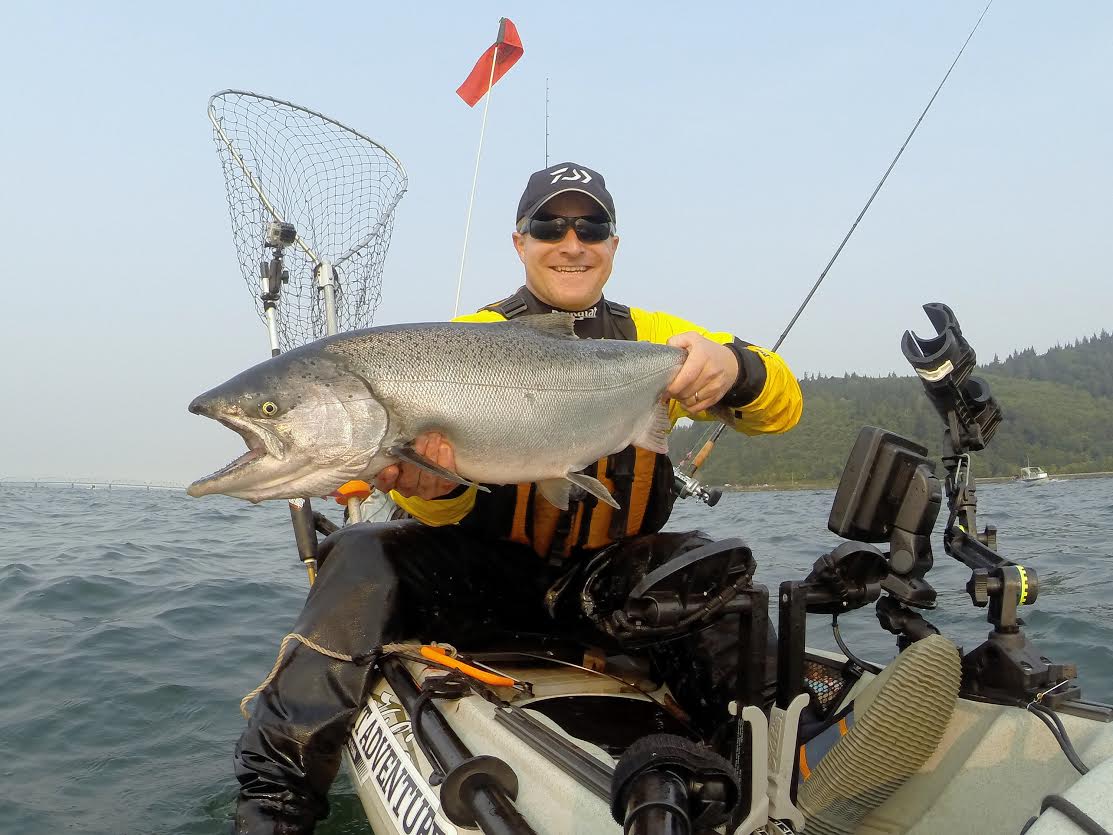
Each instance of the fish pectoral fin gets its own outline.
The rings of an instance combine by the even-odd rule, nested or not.
[[[458,484],[476,488],[485,492],[491,492],[488,487],[466,479],[459,475],[439,465],[417,453],[411,445],[407,444],[391,447],[388,452],[389,456],[414,465],[436,475],[441,478]]]
[[[549,479],[536,482],[538,490],[549,503],[561,510],[568,510],[571,484],[568,480],[561,478]]]
[[[574,328],[575,318],[573,314],[564,312],[554,312],[546,314],[534,314],[523,316],[510,320],[511,324],[526,326],[557,336],[569,338],[577,338]]]
[[[669,416],[668,403],[664,401],[659,401],[654,409],[652,418],[641,435],[633,441],[633,445],[660,454],[668,454],[668,434],[671,430],[672,425]]]
[[[568,473],[564,478],[549,479],[536,482],[538,490],[551,504],[561,510],[568,510],[571,488],[575,485],[605,503],[617,509],[620,507],[603,483],[592,477],[578,472]]]
[[[593,477],[580,473],[569,473],[566,477],[567,481],[572,482],[601,501],[617,509],[621,508],[605,485]]]

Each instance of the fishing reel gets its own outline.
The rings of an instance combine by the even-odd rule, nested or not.
[[[677,497],[683,499],[693,497],[712,507],[716,506],[722,495],[722,489],[713,487],[708,488],[699,483],[694,477],[685,474],[678,468],[674,468],[674,490]]]

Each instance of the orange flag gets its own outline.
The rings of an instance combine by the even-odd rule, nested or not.
[[[520,37],[514,24],[507,18],[501,18],[498,39],[478,60],[470,74],[457,90],[458,95],[472,108],[490,89],[493,84],[501,79],[506,73],[520,58],[524,52]],[[492,77],[492,62],[494,66],[494,72]]]

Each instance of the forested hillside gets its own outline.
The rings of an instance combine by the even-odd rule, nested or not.
[[[1067,347],[1057,346],[1038,356],[1032,348],[1013,353],[1002,363],[996,356],[993,362],[983,367],[985,373],[1023,379],[1064,383],[1084,389],[1096,397],[1113,398],[1113,335],[1103,331],[1100,335],[1085,338]]]
[[[977,374],[987,380],[1004,414],[1004,421],[986,451],[974,454],[974,472],[980,476],[1014,476],[1028,459],[1052,473],[1113,471],[1113,335],[1103,333],[1066,347],[1057,347],[1039,356],[1029,349],[979,367]],[[850,373],[843,377],[807,376],[800,382],[804,395],[804,413],[799,426],[783,436],[747,437],[725,432],[701,473],[703,482],[715,484],[788,484],[794,482],[832,483],[838,478],[857,433],[863,425],[880,426],[928,446],[933,456],[938,456],[944,425],[932,408],[918,379],[912,376],[865,377]],[[679,461],[689,449],[703,441],[708,424],[675,429],[670,444],[674,461]]]

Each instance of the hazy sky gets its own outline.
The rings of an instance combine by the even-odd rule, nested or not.
[[[469,109],[453,93],[507,15],[518,25],[526,55],[494,90],[462,303],[472,310],[518,287],[522,271],[509,242],[514,209],[527,175],[544,164],[544,79],[551,78],[551,161],[575,160],[601,170],[616,198],[622,241],[608,295],[622,302],[671,312],[760,344],[772,345],[893,156],[983,7],[983,0],[911,2],[838,3],[358,3],[28,3],[6,7],[0,65],[6,114],[0,121],[0,226],[7,246],[0,313],[1,477],[66,476],[187,482],[216,468],[244,449],[234,434],[185,410],[190,398],[267,355],[266,335],[236,264],[221,172],[206,115],[208,95],[228,87],[253,90],[321,110],[386,144],[406,165],[411,185],[398,210],[376,324],[450,317],[482,109]],[[1113,4],[998,0],[872,209],[781,351],[796,372],[906,373],[898,342],[905,327],[932,332],[919,306],[931,300],[951,304],[981,359],[1031,345],[1038,350],[1113,326],[1113,110]]]

